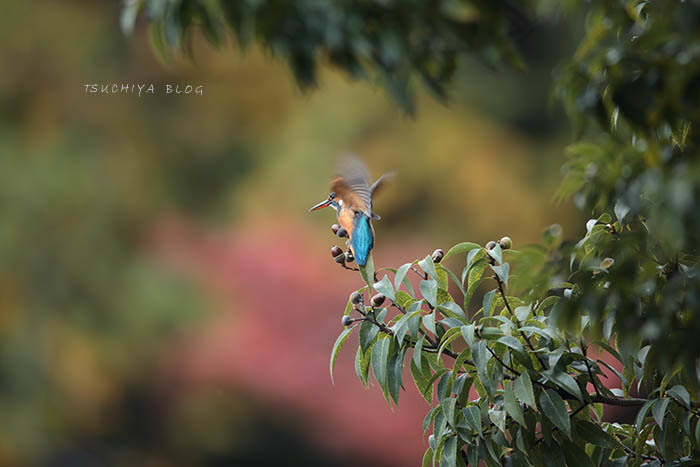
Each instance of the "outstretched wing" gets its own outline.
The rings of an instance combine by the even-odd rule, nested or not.
[[[369,184],[369,177],[367,169],[360,160],[353,156],[346,156],[339,165],[339,178],[335,179],[332,184],[331,189],[337,193],[345,202],[364,212],[369,216],[371,215],[371,192]]]
[[[373,196],[383,188],[387,182],[394,178],[395,172],[389,172],[384,174],[380,177],[371,185],[370,190],[370,194],[372,198]]]

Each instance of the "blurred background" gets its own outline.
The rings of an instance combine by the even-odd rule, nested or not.
[[[416,119],[408,117],[376,87],[351,82],[329,68],[323,71],[320,88],[302,95],[285,66],[254,47],[243,55],[231,44],[218,50],[196,39],[194,61],[159,62],[151,51],[143,23],[128,39],[119,29],[120,1],[5,2],[0,20],[0,429],[0,465],[227,465],[392,466],[415,465],[427,446],[418,428],[429,407],[408,384],[397,411],[390,410],[377,387],[364,390],[354,373],[354,340],[349,341],[336,366],[334,386],[328,376],[328,361],[348,293],[362,285],[360,277],[333,264],[328,248],[339,240],[330,233],[331,210],[308,214],[306,209],[325,198],[338,156],[350,150],[363,157],[375,177],[392,168],[398,175],[377,200],[375,265],[394,267],[463,240],[483,242],[509,235],[517,247],[537,240],[542,229],[560,222],[568,239],[584,230],[578,211],[552,201],[570,132],[563,112],[549,101],[553,67],[573,49],[572,31],[566,24],[538,24],[520,44],[530,70],[491,69],[477,62],[463,63],[447,106],[421,94]],[[84,84],[155,84],[158,94],[89,94]],[[204,95],[166,95],[164,85],[204,85]]]

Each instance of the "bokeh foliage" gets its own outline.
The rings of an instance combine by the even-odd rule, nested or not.
[[[579,50],[561,65],[555,93],[568,111],[575,126],[577,143],[571,146],[559,197],[570,198],[591,217],[584,237],[574,244],[559,240],[552,229],[520,274],[526,285],[517,300],[534,310],[548,302],[550,311],[531,318],[556,334],[541,333],[531,348],[527,334],[517,333],[520,319],[503,301],[497,342],[492,350],[485,338],[476,341],[470,327],[475,325],[462,309],[463,323],[454,323],[456,309],[443,313],[442,332],[432,311],[414,327],[416,340],[421,325],[447,348],[454,339],[464,338],[474,365],[463,376],[481,384],[478,401],[463,400],[461,388],[452,399],[440,359],[429,360],[425,369],[418,351],[416,381],[438,373],[438,398],[443,416],[435,428],[431,449],[449,465],[460,461],[457,448],[466,443],[466,454],[497,464],[506,456],[512,463],[536,461],[534,426],[540,422],[549,455],[563,454],[551,462],[586,463],[585,459],[617,458],[620,463],[692,462],[697,456],[697,417],[692,406],[697,398],[700,346],[695,338],[700,327],[700,279],[698,273],[698,198],[699,176],[696,127],[699,123],[700,1],[617,1],[568,2],[561,10],[546,2],[528,6],[543,14],[586,15]],[[218,41],[220,24],[229,23],[243,47],[252,37],[261,41],[272,53],[286,58],[302,87],[315,83],[315,64],[320,55],[353,77],[370,77],[384,87],[409,111],[413,111],[410,89],[416,75],[440,96],[453,75],[457,58],[469,53],[495,63],[519,63],[513,42],[513,11],[507,2],[384,2],[297,2],[283,6],[276,2],[152,2],[130,2],[123,13],[127,30],[142,7],[149,12],[155,45],[184,45],[191,26],[199,23],[211,41]],[[646,393],[636,426],[588,424],[591,414],[579,408],[596,401],[584,390],[597,370],[583,350],[594,342],[610,352],[622,363],[623,393],[604,395],[613,406],[627,399],[633,383]],[[385,370],[400,367],[404,348],[397,329],[382,329],[384,317],[371,316],[380,333],[371,353],[374,375],[384,391],[394,398],[400,386]],[[517,400],[509,390],[508,373],[516,379],[529,372],[538,389],[539,405],[521,390]],[[447,290],[427,266],[422,300],[435,310],[450,299],[437,301],[432,291]],[[506,286],[508,270],[499,255],[489,266]],[[538,349],[567,358],[540,362]],[[385,285],[380,290],[391,293],[397,306],[411,306]],[[522,403],[542,410],[526,412],[538,420],[523,420]],[[480,421],[486,422],[491,435],[484,444]],[[564,435],[547,435],[549,421]],[[368,358],[358,354],[362,379]],[[458,361],[451,376],[470,365]],[[518,424],[530,432],[511,431]],[[604,389],[595,385],[597,400]],[[572,425],[581,433],[571,438]],[[486,262],[489,251],[479,249]],[[411,316],[422,315],[418,307]],[[329,23],[340,27],[323,29]]]
[[[387,1],[330,2],[307,0],[290,2],[273,0],[217,1],[200,0],[190,1],[135,0],[127,2],[122,15],[122,24],[125,30],[131,31],[141,9],[149,16],[152,42],[156,51],[165,59],[169,54],[168,48],[178,48],[190,54],[192,28],[199,26],[209,40],[218,45],[225,36],[224,25],[230,26],[240,47],[245,48],[254,40],[262,44],[266,50],[289,63],[298,85],[305,89],[317,84],[319,64],[329,62],[355,79],[369,80],[383,87],[408,111],[414,110],[416,81],[420,81],[441,99],[446,97],[445,85],[454,77],[460,60],[467,54],[491,65],[506,63],[519,66],[520,62],[511,37],[522,33],[528,26],[522,12],[506,1],[493,2],[485,1],[463,2],[456,0],[433,2],[420,0],[407,2]]]

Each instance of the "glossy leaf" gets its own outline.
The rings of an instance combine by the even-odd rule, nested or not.
[[[357,326],[352,326],[345,329],[338,337],[333,347],[331,352],[330,367],[330,372],[331,380],[333,383],[333,370],[338,356],[345,342],[351,333]]]
[[[541,410],[548,419],[558,428],[570,438],[571,436],[571,424],[566,404],[556,392],[550,389],[546,389],[541,393],[539,401]]]

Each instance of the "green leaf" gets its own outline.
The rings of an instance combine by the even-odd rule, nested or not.
[[[403,359],[404,357],[405,349],[401,349],[390,358],[387,368],[387,381],[388,391],[394,403],[398,406],[399,393],[402,386]]]
[[[498,290],[494,289],[484,294],[482,305],[483,309],[483,316],[487,317],[491,315],[491,308],[493,300],[494,297],[497,291]]]
[[[437,282],[431,279],[429,280],[422,280],[420,283],[420,290],[422,295],[427,301],[434,309],[437,305]]]
[[[599,446],[612,449],[621,448],[621,443],[617,439],[603,430],[598,425],[586,420],[580,420],[576,422],[576,431],[577,435],[589,443]]]
[[[570,438],[571,438],[571,426],[566,404],[560,396],[554,391],[550,389],[547,389],[540,394],[540,407],[545,415],[550,421]]]
[[[376,291],[382,294],[394,302],[396,301],[396,297],[394,293],[394,289],[387,275],[385,274],[381,281],[375,283],[373,286]]]
[[[468,271],[468,281],[466,289],[467,292],[464,298],[464,304],[463,308],[467,310],[470,301],[476,290],[482,281],[484,280],[483,275],[485,269],[488,264],[485,260],[481,259]]]
[[[499,244],[497,242],[496,244],[492,249],[488,250],[486,250],[487,254],[495,260],[496,264],[501,264],[502,262],[502,250]]]
[[[680,385],[674,385],[671,389],[667,390],[666,394],[672,397],[687,410],[691,410],[690,403],[690,397],[689,393],[685,387]]]
[[[549,380],[554,382],[558,386],[563,389],[575,396],[580,400],[582,400],[582,394],[580,388],[577,383],[575,379],[569,374],[555,369],[548,377]]]
[[[371,356],[372,360],[371,363],[374,376],[377,382],[384,391],[386,387],[388,359],[388,354],[390,343],[390,339],[385,335],[378,340],[371,349]]]
[[[508,415],[515,421],[523,427],[527,427],[526,422],[525,422],[522,409],[516,399],[514,393],[513,386],[510,381],[505,382],[504,397],[504,407]]]
[[[499,428],[500,431],[505,432],[506,415],[505,411],[501,410],[491,409],[488,412],[489,418],[494,425]]]
[[[576,444],[565,439],[562,442],[564,455],[566,459],[566,463],[568,467],[595,467],[595,464],[591,460],[588,454],[580,447]]]
[[[355,325],[345,329],[338,337],[332,349],[330,363],[330,373],[332,384],[333,382],[333,369],[339,353],[350,334],[357,326]]]
[[[434,407],[426,414],[426,415],[423,422],[423,434],[425,437],[425,435],[433,422],[438,412],[442,410],[442,406],[438,405]]]
[[[482,437],[482,431],[481,412],[478,406],[474,405],[464,408],[462,412],[469,426],[475,430],[479,437]]]
[[[496,266],[492,265],[491,268],[497,275],[501,279],[505,286],[509,285],[508,284],[509,274],[510,268],[509,263],[503,263],[502,265]]]
[[[629,213],[630,209],[626,204],[619,199],[618,199],[614,207],[614,212],[617,219],[621,224],[628,213]]]
[[[443,261],[448,258],[455,255],[468,252],[475,249],[482,248],[478,244],[471,242],[463,242],[454,246],[448,250],[444,257]]]
[[[433,467],[433,459],[434,455],[432,447],[428,447],[428,448],[425,453],[422,460],[421,467]]]
[[[455,415],[456,399],[451,397],[447,397],[442,401],[441,405],[443,409],[444,414],[449,426],[454,429],[455,423]]]
[[[409,322],[416,317],[421,315],[421,311],[414,311],[414,312],[403,315],[396,323],[393,328],[397,342],[400,347],[406,334],[410,330]]]
[[[422,322],[426,329],[430,332],[436,335],[437,335],[435,323],[435,315],[433,311],[432,313],[422,316]]]
[[[355,365],[356,373],[360,379],[364,387],[368,387],[369,381],[369,367],[371,359],[371,355],[370,351],[363,352],[361,347],[358,346],[356,356]]]
[[[438,285],[438,289],[442,289],[446,292],[449,285],[449,280],[447,270],[445,267],[440,264],[434,265],[436,272],[436,280]],[[451,300],[451,296],[449,299],[439,300],[439,302]]]
[[[422,346],[424,342],[425,338],[425,335],[421,335],[414,347],[413,360],[415,364],[418,368],[421,368],[422,352]]]
[[[515,307],[514,313],[518,321],[522,322],[526,320],[530,314],[531,308],[530,304],[526,306],[520,306],[516,308]]]
[[[566,467],[566,459],[563,452],[563,448],[557,445],[544,447],[546,446],[543,444],[541,449],[543,462],[546,467]]]
[[[663,426],[663,421],[665,416],[666,410],[670,401],[669,398],[664,397],[664,398],[656,400],[652,407],[652,414],[657,425]]]
[[[473,323],[461,327],[462,334],[469,347],[472,349],[476,341],[475,332],[475,327]]]
[[[457,456],[457,446],[458,438],[455,436],[450,436],[444,443],[443,451],[443,455],[442,459],[443,461],[441,465],[452,466],[456,465],[457,461],[456,454]]]
[[[427,255],[424,259],[418,261],[418,265],[432,278],[437,281],[438,277],[435,267],[435,265],[430,255]]]
[[[430,405],[432,405],[432,390],[431,375],[428,364],[423,359],[420,367],[416,365],[415,360],[412,358],[410,368],[414,382],[419,393],[426,401]]]
[[[371,345],[373,343],[379,332],[379,327],[378,327],[369,321],[362,321],[360,328],[359,334],[360,346],[363,351],[366,351]]]
[[[481,248],[477,249],[474,249],[469,252],[467,256],[467,263],[465,267],[462,272],[461,281],[463,285],[467,276],[471,269],[478,261],[475,261],[479,255],[485,251]]]
[[[450,343],[457,339],[457,338],[461,337],[461,329],[457,327],[453,327],[448,330],[442,337],[441,343],[438,352],[437,357],[439,358],[440,356]]]
[[[449,317],[451,316],[455,316],[463,320],[467,320],[465,314],[461,307],[454,302],[446,302],[439,305],[438,308],[441,312],[447,312],[443,314]]]
[[[365,266],[359,266],[360,272],[365,282],[371,290],[373,286],[374,280],[374,272],[375,270],[373,260],[373,256],[370,252],[367,262]]]
[[[526,355],[523,347],[521,342],[514,336],[507,335],[499,338],[497,341],[503,344],[524,355]]]
[[[522,402],[533,408],[536,408],[535,398],[532,383],[528,373],[525,370],[514,382],[514,393],[517,398]]]
[[[395,275],[394,282],[395,287],[396,291],[398,291],[405,278],[408,271],[412,265],[411,263],[407,263],[399,267]]]
[[[636,415],[635,424],[637,432],[641,431],[644,426],[644,420],[648,411],[651,406],[656,400],[647,400]]]

